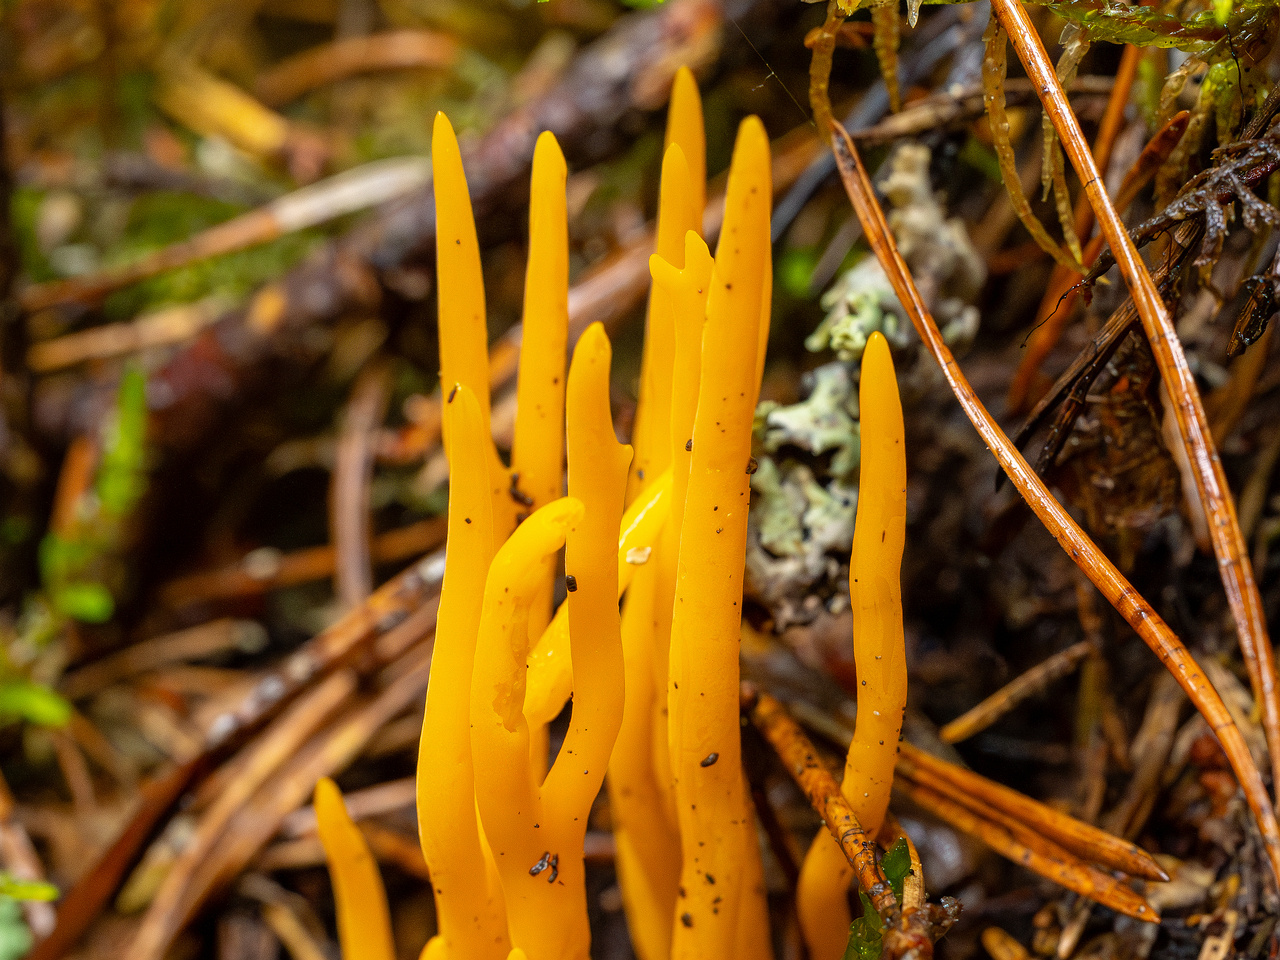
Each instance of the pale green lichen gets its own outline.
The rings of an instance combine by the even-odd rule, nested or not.
[[[752,477],[751,490],[759,496],[757,510],[753,517],[758,529],[760,545],[776,556],[797,556],[803,551],[804,541],[801,520],[806,504],[801,490],[784,484],[779,469],[772,459],[764,459]]]
[[[980,315],[972,304],[986,279],[986,264],[973,246],[963,222],[949,217],[932,187],[929,172],[931,157],[929,149],[917,143],[904,143],[895,152],[887,165],[888,173],[880,185],[890,205],[888,221],[899,248],[946,339],[954,349],[964,350],[975,336]],[[894,348],[906,347],[912,333],[902,319],[904,312],[879,262],[869,255],[856,263],[838,279],[822,298],[821,304],[828,312],[820,325],[805,342],[809,351],[833,350],[841,361],[857,363],[872,332],[882,332]]]
[[[877,260],[868,256],[845,272],[822,297],[821,304],[827,313],[823,321],[805,341],[806,348],[814,353],[831,348],[843,362],[856,362],[860,357],[871,334],[880,331],[896,347],[906,346],[898,314],[900,306],[887,278]]]
[[[753,593],[772,611],[776,628],[810,621],[830,603],[847,603],[840,571],[851,547],[856,504],[856,477],[860,459],[860,437],[856,388],[847,365],[837,362],[816,369],[804,377],[810,393],[796,405],[760,404],[755,431],[764,455],[750,483],[754,495],[749,530],[747,570]],[[807,455],[821,460],[814,467],[800,460]]]
[[[791,406],[766,401],[757,408],[755,430],[761,463],[752,479],[753,501],[748,539],[747,572],[752,595],[771,611],[775,629],[811,622],[824,612],[848,608],[846,573],[856,510],[860,433],[855,361],[859,359],[870,335],[878,330],[900,351],[915,336],[887,279],[874,257],[866,257],[845,272],[823,298],[829,315],[806,343],[812,351],[833,349],[840,360],[821,366],[805,375],[806,397]],[[977,330],[978,314],[972,304],[985,280],[985,265],[959,220],[950,220],[930,182],[930,152],[920,144],[904,144],[892,156],[880,186],[888,200],[890,227],[926,301],[952,344],[959,349],[968,346]]]
[[[774,453],[785,446],[792,446],[814,455],[823,455],[834,451],[829,474],[840,479],[852,478],[858,468],[860,453],[857,397],[849,371],[843,363],[833,363],[818,368],[806,376],[810,389],[808,397],[800,403],[787,406],[773,405],[765,410],[761,438],[766,452]]]
[[[856,488],[835,479],[822,485],[808,466],[790,459],[779,464],[766,457],[751,480],[755,499],[750,519],[746,569],[752,594],[768,607],[779,631],[793,623],[808,623],[825,609],[847,606],[848,600],[841,568],[851,548],[857,498]]]

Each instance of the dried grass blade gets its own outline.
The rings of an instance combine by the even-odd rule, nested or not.
[[[1010,385],[1007,402],[1010,412],[1021,412],[1030,404],[1032,387],[1041,366],[1052,351],[1073,314],[1080,274],[1057,266],[1054,271],[1036,316],[1023,359]],[[1117,209],[1125,211],[1168,158],[1186,130],[1190,115],[1188,111],[1181,111],[1153,136],[1124,178],[1115,201]],[[1117,79],[1117,90],[1121,81],[1125,80],[1125,90],[1131,89],[1139,56],[1129,57],[1129,51],[1139,51],[1134,47],[1127,47]],[[1101,250],[1104,238],[1099,234],[1091,238],[1084,251],[1083,263],[1092,268]],[[1100,166],[1104,164],[1103,147],[1109,153],[1114,134],[1104,140],[1101,130],[1095,152]],[[1087,197],[1082,195],[1083,212],[1088,214],[1088,223],[1093,220]],[[1134,65],[1131,69],[1127,66],[1131,60]]]
[[[938,734],[944,742],[952,744],[968,739],[986,728],[1024,701],[1043,692],[1049,685],[1070,673],[1095,648],[1091,640],[1082,640],[1070,647],[1058,652],[1021,674],[941,729]]]
[[[939,363],[962,408],[1033,511],[1082,570],[1171,671],[1219,739],[1254,814],[1276,877],[1280,877],[1280,830],[1261,775],[1253,761],[1245,741],[1219,695],[1180,640],[1055,499],[983,405],[964,376],[923,301],[896,246],[855,146],[842,127],[836,126],[833,147],[844,185],[874,251],[924,343]]]
[[[1045,113],[1042,117],[1043,151],[1042,183],[1046,199],[1051,189],[1066,246],[1077,260],[1083,260],[1080,243],[1080,234],[1084,228],[1077,229],[1077,217],[1073,211],[1065,174],[1065,161],[1056,130]],[[1062,33],[1063,52],[1056,67],[1056,75],[1064,88],[1072,85],[1078,72],[1078,66],[1091,45],[1086,30],[1069,22]]]
[[[1196,478],[1197,491],[1207,517],[1214,548],[1255,697],[1260,702],[1272,766],[1273,783],[1280,784],[1280,691],[1277,687],[1273,653],[1261,601],[1227,481],[1209,429],[1203,404],[1169,313],[1105,189],[1086,142],[1037,32],[1020,0],[993,0],[993,12],[1007,30],[1079,177],[1133,299],[1162,378],[1171,399],[1178,430]],[[1280,865],[1280,837],[1268,837],[1269,852],[1275,864]]]
[[[1010,137],[1009,123],[1003,86],[1007,72],[1007,37],[1004,29],[993,16],[983,38],[985,47],[982,69],[984,96],[994,148],[1009,198],[1020,221],[1039,247],[1062,267],[1083,273],[1079,260],[1052,239],[1043,225],[1031,209],[1030,204],[1023,192]]]

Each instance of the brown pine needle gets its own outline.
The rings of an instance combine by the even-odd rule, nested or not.
[[[426,29],[401,29],[361,36],[346,37],[311,48],[282,61],[260,75],[255,86],[255,92],[262,103],[270,107],[278,107],[297,99],[310,91],[360,74],[407,69],[443,69],[453,65],[459,55],[459,43],[448,34]]]
[[[909,743],[903,742],[897,768],[898,773],[1003,825],[1020,825],[1038,832],[1083,860],[1149,880],[1168,881],[1168,875],[1150,855],[1134,844],[1053,809],[1018,792],[958,766],[939,759]]]
[[[1147,269],[1105,189],[1092,155],[1035,28],[1020,0],[993,0],[993,11],[1010,36],[1093,206],[1096,216],[1132,296],[1169,397],[1187,459],[1194,467],[1197,491],[1207,517],[1215,553],[1255,697],[1262,707],[1263,725],[1271,757],[1274,783],[1280,784],[1280,691],[1277,687],[1273,652],[1246,544],[1238,524],[1234,502],[1209,427],[1203,404],[1173,322]],[[1280,873],[1280,837],[1275,830],[1263,831],[1272,861]]]
[[[1092,825],[1068,816],[1003,785],[933,756],[903,740],[894,774],[905,777],[962,805],[969,806],[981,817],[1001,826],[1029,829],[1054,841],[1073,856],[1092,864],[1151,880],[1166,881],[1168,876],[1152,857],[1134,844]],[[851,738],[847,728],[824,713],[796,704],[792,709],[802,716],[804,723],[845,748]]]
[[[1077,299],[1080,274],[1056,266],[1036,315],[1025,354],[1010,385],[1007,403],[1011,411],[1021,411],[1032,402],[1031,391],[1040,367],[1056,345],[1072,314]],[[1179,142],[1189,123],[1190,113],[1183,110],[1167,122],[1148,143],[1125,176],[1117,195],[1115,205],[1118,210],[1126,210],[1142,189],[1148,184]],[[1083,259],[1084,265],[1092,267],[1101,251],[1105,237],[1100,233],[1092,238],[1086,247]]]
[[[330,487],[330,530],[335,552],[334,586],[341,610],[353,609],[365,601],[373,590],[374,572],[370,548],[371,522],[369,501],[374,462],[373,437],[384,420],[392,386],[392,367],[387,361],[377,360],[366,366],[357,378],[341,418]]]
[[[128,263],[84,275],[30,286],[19,293],[19,304],[24,311],[33,312],[66,303],[95,304],[113,292],[168,271],[185,267],[203,260],[265,244],[280,237],[394,199],[422,186],[427,179],[429,170],[418,157],[374,161],[303,188]]]
[[[342,670],[332,674],[301,698],[248,747],[235,777],[225,787],[199,820],[192,837],[168,871],[149,908],[149,913],[159,918],[176,912],[192,881],[220,844],[229,824],[259,789],[278,773],[339,710],[353,695],[358,684],[354,671]]]
[[[1217,736],[1244,791],[1266,845],[1275,876],[1280,877],[1280,831],[1264,783],[1242,735],[1217,692],[1176,635],[1062,507],[985,408],[960,369],[920,295],[891,234],[855,145],[837,124],[833,147],[844,185],[869,240],[923,342],[933,354],[968,417],[1030,507],[1067,552],[1173,674]]]
[[[1064,303],[1059,311],[1059,302],[1080,278],[1080,274],[1056,264],[1034,321],[1028,350],[1009,388],[1009,405],[1011,410],[1020,410],[1027,401],[1033,382],[1041,364],[1056,342],[1071,313],[1070,305]],[[1100,123],[1093,150],[1098,166],[1105,170],[1124,119],[1124,114],[1142,55],[1141,47],[1125,46],[1105,112]],[[1085,238],[1094,222],[1093,212],[1087,197],[1082,192],[1077,198],[1074,214],[1074,228],[1079,238]],[[1100,248],[1100,237],[1086,247],[1082,260],[1083,265],[1091,266]],[[1043,329],[1049,317],[1062,318],[1052,333]],[[1118,204],[1119,209],[1124,210],[1127,204]]]
[[[983,946],[994,960],[1026,960],[1030,955],[1028,950],[1014,938],[1001,928],[992,926],[984,929],[981,936]]]
[[[970,809],[910,780],[900,778],[894,785],[908,798],[954,827],[980,839],[1001,855],[1064,887],[1126,915],[1149,922],[1159,922],[1159,914],[1145,899],[1114,877],[1078,859],[1062,848],[1027,828],[983,818]]]
[[[1083,640],[1051,656],[1014,679],[941,729],[938,734],[944,742],[952,744],[968,739],[988,727],[1025,700],[1043,693],[1052,683],[1068,675],[1094,648],[1090,640]]]
[[[70,700],[83,699],[134,675],[175,663],[196,661],[227,652],[255,653],[261,651],[268,641],[264,628],[252,621],[224,618],[137,642],[67,674],[60,683],[59,692]]]
[[[867,835],[857,820],[834,777],[819,758],[813,744],[776,699],[748,684],[742,684],[743,706],[755,727],[777,752],[787,770],[809,799],[811,804],[841,848],[855,872],[859,885],[871,900],[886,926],[891,926],[900,907],[876,859],[874,840]]]
[[[280,555],[253,552],[237,563],[176,578],[161,586],[160,600],[163,605],[175,610],[191,604],[212,602],[256,595],[329,577],[335,569],[336,551],[334,546],[327,545],[301,549]],[[389,564],[420,556],[441,545],[445,537],[445,521],[443,517],[434,517],[390,530],[373,538],[369,547],[370,556],[377,564]]]

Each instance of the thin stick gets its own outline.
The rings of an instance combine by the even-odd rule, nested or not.
[[[1173,412],[1188,460],[1194,467],[1197,491],[1209,521],[1210,534],[1256,700],[1260,703],[1275,783],[1280,784],[1280,691],[1277,687],[1273,651],[1246,544],[1238,524],[1234,502],[1211,434],[1201,398],[1171,318],[1147,269],[1105,189],[1085,139],[1036,30],[1020,0],[993,0],[993,11],[1008,32],[1077,173],[1133,299],[1163,381],[1173,402]],[[1264,832],[1272,861],[1280,876],[1280,838],[1274,830]]]
[[[27,367],[34,373],[50,373],[93,360],[106,359],[189,340],[216,320],[227,308],[227,302],[216,294],[195,302],[165,307],[139,315],[130,321],[103,325],[67,334],[30,345],[26,355]]]
[[[923,301],[896,246],[855,146],[839,126],[833,147],[844,185],[868,238],[919,335],[939,363],[962,408],[1032,510],[1070,556],[1170,670],[1216,734],[1245,793],[1265,843],[1275,876],[1280,877],[1280,830],[1263,781],[1243,737],[1219,695],[1180,640],[1058,502],[984,407],[964,376]]]
[[[199,660],[231,651],[246,653],[259,653],[267,643],[266,631],[255,621],[228,619],[215,620],[190,628],[142,640],[66,675],[60,685],[61,694],[71,700],[83,699],[134,675],[175,663]]]
[[[1095,647],[1089,640],[1083,640],[1047,658],[1020,675],[954,720],[945,725],[938,734],[945,743],[953,744],[972,737],[989,726],[1024,701],[1041,693],[1057,680],[1068,675]]]
[[[862,888],[887,926],[895,922],[899,907],[896,898],[876,859],[874,840],[868,836],[858,822],[834,777],[818,757],[813,744],[776,699],[748,684],[743,684],[742,702],[753,724],[779,755],[788,771],[804,792],[849,861]]]
[[[459,43],[451,36],[442,32],[423,29],[401,29],[360,36],[346,37],[314,47],[289,57],[262,73],[256,81],[255,92],[262,103],[270,107],[285,105],[314,89],[362,74],[392,70],[441,68],[449,68],[458,57]]]

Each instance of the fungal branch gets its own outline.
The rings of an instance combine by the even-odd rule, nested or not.
[[[748,118],[739,129],[729,176],[724,221],[707,301],[697,409],[691,438],[688,486],[681,525],[677,583],[671,632],[668,733],[683,857],[679,922],[674,929],[673,958],[730,957],[740,955],[739,927],[765,922],[748,916],[763,905],[745,889],[744,879],[760,852],[739,826],[751,817],[743,785],[739,725],[739,645],[747,524],[752,421],[759,388],[760,322],[770,244],[771,182],[768,138],[758,118]]]
[[[569,871],[571,861],[581,864],[581,853],[562,846],[563,824],[544,823],[542,796],[531,777],[528,727],[523,710],[528,614],[539,588],[541,561],[564,546],[570,527],[581,521],[585,510],[580,500],[563,498],[537,511],[520,525],[495,556],[486,581],[471,691],[471,746],[476,759],[475,800],[503,889],[511,942],[529,957],[586,957],[589,942],[584,902],[579,923],[574,884],[557,882],[561,870]]]
[[[568,385],[569,496],[535,512],[499,551],[487,582],[472,696],[472,750],[487,761],[477,769],[477,803],[504,884],[512,942],[532,960],[587,958],[590,943],[581,852],[591,805],[601,786],[622,716],[623,668],[617,601],[616,534],[621,517],[630,448],[615,441],[609,407],[610,348],[602,327],[587,329],[576,348]],[[537,561],[556,552],[568,535],[566,562],[572,587],[568,600],[574,674],[579,680],[569,733],[541,789],[534,786],[528,767],[528,726],[524,712],[527,651],[526,619],[536,581],[529,573]]]
[[[678,266],[682,266],[686,232],[701,233],[705,202],[705,140],[702,107],[695,80],[687,67],[677,72],[672,91],[665,141],[655,242],[655,254]],[[651,290],[642,359],[639,401],[634,431],[636,453],[629,485],[629,500],[669,465],[669,415],[672,391],[672,330],[662,292],[656,287]]]
[[[889,345],[878,331],[871,336],[863,355],[859,396],[862,451],[859,490],[849,577],[853,622],[853,640],[858,689],[856,728],[848,751],[842,791],[858,822],[869,836],[877,836],[888,806],[907,695],[907,677],[901,596],[900,569],[905,540],[906,468],[903,415]],[[797,904],[803,934],[813,960],[836,960],[844,954],[850,922],[846,892],[855,873],[844,852],[829,833],[819,833],[806,856],[799,882]]]
[[[569,608],[562,604],[529,655],[525,713],[531,727],[548,724],[560,713],[573,692],[573,673],[569,635]],[[650,554],[668,520],[671,504],[671,473],[667,471],[645,489],[644,494],[630,504],[623,516],[617,542],[617,560],[619,600],[644,570]],[[632,696],[629,681],[627,698]]]
[[[565,378],[565,360],[567,347],[569,270],[567,213],[565,199],[567,168],[555,137],[546,131],[539,136],[534,152],[530,198],[530,241],[525,290],[517,395],[518,411],[513,444],[510,494],[527,513],[560,497],[563,489]],[[554,557],[543,570],[543,591],[530,613],[530,637],[539,638],[551,618],[555,566]]]
[[[335,898],[340,943],[344,960],[395,960],[396,955],[386,895],[376,863],[360,830],[351,819],[336,785],[327,777],[317,782],[314,797],[318,831],[328,861]]]
[[[448,519],[448,547],[437,622],[438,641],[434,649],[417,764],[417,806],[420,841],[434,889],[439,934],[429,946],[431,960],[461,957],[503,960],[509,950],[503,891],[477,818],[470,727],[472,673],[486,576],[495,551],[490,484],[490,452],[479,402],[469,387],[459,384],[449,390],[443,414],[451,480]]]
[[[500,543],[515,526],[516,505],[511,496],[510,474],[499,457],[491,437],[487,317],[478,240],[460,150],[451,123],[442,112],[435,117],[432,145],[433,185],[436,210],[436,244],[439,347],[442,384],[461,384],[470,390],[477,401],[483,430],[478,439],[489,453],[490,467],[489,489],[491,493],[494,533]],[[443,434],[448,445],[447,423]]]
[[[587,957],[590,943],[581,853],[591,804],[599,790],[621,720],[623,680],[615,552],[630,451],[614,439],[608,396],[610,348],[602,327],[594,325],[580,338],[568,379],[568,450],[571,495],[535,511],[497,552],[487,576],[471,690],[471,748],[476,759],[475,799],[504,893],[511,943],[531,960]],[[581,681],[568,734],[555,763],[540,788],[530,764],[529,725],[525,715],[529,616],[539,590],[541,565],[566,543],[571,590],[568,603],[574,673]]]

